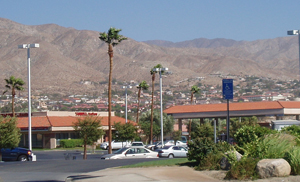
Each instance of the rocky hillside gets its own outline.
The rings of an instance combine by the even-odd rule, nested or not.
[[[151,83],[150,71],[153,66],[160,64],[168,68],[172,74],[164,78],[164,84],[176,84],[181,80],[188,78],[193,78],[203,76],[207,78],[209,74],[219,73],[223,74],[248,75],[252,75],[276,78],[284,80],[297,78],[298,71],[298,44],[296,36],[285,37],[280,38],[254,41],[250,42],[244,41],[237,41],[225,39],[198,39],[175,43],[163,41],[156,41],[138,42],[130,38],[118,45],[114,49],[114,60],[113,77],[118,81],[129,81],[134,80],[139,82],[143,80]],[[39,43],[41,48],[31,49],[31,70],[32,92],[62,92],[71,94],[81,92],[96,92],[105,90],[107,86],[98,83],[108,81],[109,61],[107,53],[107,45],[99,40],[99,32],[86,30],[78,30],[71,28],[67,28],[52,24],[32,26],[24,25],[6,19],[0,18],[0,61],[1,65],[0,70],[0,81],[12,75],[22,78],[27,83],[27,51],[16,48],[19,44],[30,43]],[[0,88],[5,85],[4,81],[0,83]],[[90,81],[94,84],[90,84],[83,81]],[[106,30],[109,28],[104,26],[102,30]]]

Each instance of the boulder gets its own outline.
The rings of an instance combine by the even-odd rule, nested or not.
[[[258,174],[260,178],[278,177],[282,177],[289,176],[291,172],[291,167],[287,161],[283,159],[263,159],[258,162],[256,168]]]

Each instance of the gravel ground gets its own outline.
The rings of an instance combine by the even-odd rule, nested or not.
[[[294,176],[291,175],[287,177],[278,177],[263,179],[259,179],[253,181],[257,182],[300,182],[300,175]],[[199,172],[211,177],[215,178],[216,179],[221,180],[225,182],[243,182],[239,180],[224,180],[227,171],[217,171],[211,170],[213,171],[199,171]]]

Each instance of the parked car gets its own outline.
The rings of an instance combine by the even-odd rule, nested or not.
[[[113,140],[111,143],[112,145],[112,149],[119,149],[124,147],[128,147],[131,146],[131,142],[125,141],[127,142],[122,142]],[[100,146],[101,149],[103,149],[107,150],[109,146],[109,142],[103,142]]]
[[[155,150],[155,146],[161,141],[156,141],[158,142],[154,142],[151,144],[146,145],[145,148],[147,148],[151,150]]]
[[[2,156],[2,160],[5,161],[32,161],[32,151],[28,149],[24,148],[17,147],[13,148],[2,148],[1,150]]]
[[[175,145],[175,144],[174,140],[166,140],[168,141],[164,141],[164,146],[170,146]],[[154,148],[156,150],[162,148],[162,146],[161,142],[160,142],[156,144]]]
[[[187,148],[187,143],[185,143],[181,141],[176,141],[176,146],[179,146]]]
[[[143,147],[137,147],[131,146],[133,147],[128,147],[122,148],[118,150],[112,154],[103,155],[101,158],[102,159],[106,159],[104,160],[111,159],[126,159],[143,158],[158,158],[158,153],[150,150]]]
[[[185,148],[180,146],[176,146],[172,145],[174,146],[165,146],[161,149],[158,150],[158,153],[159,157],[166,157],[170,158],[179,157],[187,157],[188,150]]]
[[[144,147],[145,146],[143,142],[139,141],[135,141],[137,142],[132,142],[131,146],[139,146]]]

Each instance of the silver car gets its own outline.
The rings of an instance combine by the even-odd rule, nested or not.
[[[163,148],[158,150],[158,153],[159,157],[166,157],[170,158],[179,157],[187,157],[188,150],[186,148],[179,146],[164,146]]]
[[[122,148],[118,150],[112,154],[103,155],[101,158],[102,159],[126,159],[143,158],[158,158],[158,153],[150,150],[143,147],[125,147],[127,148]]]

